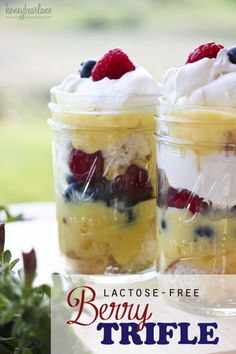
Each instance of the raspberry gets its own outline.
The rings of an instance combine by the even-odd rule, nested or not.
[[[129,166],[126,171],[125,176],[129,182],[129,185],[133,186],[134,185],[143,185],[147,183],[148,183],[148,175],[147,171],[141,168],[136,165],[133,164]]]
[[[113,194],[121,198],[127,197],[129,204],[135,204],[141,201],[147,200],[147,199],[151,198],[152,192],[152,187],[148,180],[148,175],[147,171],[141,168],[136,165],[130,165],[127,169],[125,173],[116,177],[114,181],[112,181],[112,188]]]
[[[118,79],[122,77],[127,72],[135,70],[135,66],[134,65],[130,60],[128,56],[122,50],[118,48],[109,51],[97,62],[92,71],[92,77],[93,81],[98,81],[106,77],[110,79]]]
[[[149,182],[148,181],[148,175],[147,171],[135,165],[130,165],[127,169],[125,175],[125,177],[127,181],[127,194],[129,199],[131,200],[135,203],[141,201],[143,201],[149,198],[150,198],[152,192],[152,188]]]
[[[202,199],[197,195],[186,189],[176,189],[172,187],[171,186],[168,190],[167,197],[167,205],[170,207],[174,207],[180,209],[188,209],[192,214],[201,213],[206,213],[211,205],[211,203],[206,202],[203,197]]]
[[[68,160],[70,170],[76,180],[82,183],[87,183],[85,182],[93,183],[100,179],[103,175],[104,161],[102,154],[100,151],[90,154],[88,154],[80,150],[73,148],[69,156],[69,162]]]
[[[209,43],[203,44],[198,47],[199,48],[194,49],[194,51],[190,53],[187,60],[185,64],[192,63],[200,60],[204,58],[216,58],[217,54],[220,50],[224,48],[222,45],[216,44],[215,42],[211,42]]]

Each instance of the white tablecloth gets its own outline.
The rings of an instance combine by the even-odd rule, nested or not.
[[[61,269],[60,255],[58,246],[57,229],[55,214],[55,204],[53,203],[41,202],[43,203],[36,203],[18,204],[10,206],[10,210],[13,215],[15,214],[22,213],[26,219],[26,221],[15,222],[6,224],[6,248],[10,249],[14,258],[21,257],[21,252],[27,252],[34,248],[37,255],[37,273],[38,275],[36,281],[38,283],[46,282],[51,283],[51,274],[54,272],[59,272]],[[22,267],[22,259],[18,266]]]

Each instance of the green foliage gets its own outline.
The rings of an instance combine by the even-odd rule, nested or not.
[[[23,214],[19,214],[15,215],[11,214],[8,208],[4,206],[0,206],[0,222],[8,223],[9,222],[21,221],[24,220]]]
[[[19,202],[52,200],[54,198],[51,154],[51,132],[50,128],[47,124],[46,120],[50,112],[39,113],[38,106],[28,111],[26,115],[21,110],[19,114],[23,116],[22,120],[13,122],[4,121],[0,123],[0,159],[1,163],[0,184],[0,205],[5,205]],[[42,104],[46,107],[46,101]]]
[[[19,274],[14,273],[14,268],[20,259],[12,260],[11,253],[9,250],[4,251],[0,260],[0,354],[6,354],[12,353],[17,354],[46,354],[50,353],[50,287],[46,285],[42,285],[38,287],[29,286],[25,283],[22,270]]]

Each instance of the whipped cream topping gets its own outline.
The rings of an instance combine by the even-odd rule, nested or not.
[[[158,95],[160,94],[161,88],[160,84],[158,84],[145,68],[137,66],[136,69],[125,74],[118,80],[106,78],[98,81],[93,81],[92,78],[82,78],[78,75],[68,75],[61,84],[52,88],[51,93],[58,104],[69,106],[75,108],[82,108],[90,111],[116,109],[138,106],[152,105],[156,105]]]
[[[214,106],[221,107],[236,108],[236,65],[230,62],[226,52],[229,50],[224,48],[218,52],[217,57],[212,59],[204,58],[196,62],[187,64],[179,68],[173,68],[168,70],[164,76],[163,85],[163,93],[165,98],[171,103],[183,104],[199,106]]]

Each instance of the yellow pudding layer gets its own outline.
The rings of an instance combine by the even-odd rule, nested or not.
[[[101,202],[85,202],[78,204],[65,203],[62,199],[57,199],[57,213],[59,232],[59,236],[61,252],[75,263],[81,264],[83,262],[82,273],[91,273],[98,274],[105,271],[109,267],[116,268],[117,272],[136,272],[141,271],[153,266],[156,254],[155,219],[155,200],[153,199],[139,203],[135,206],[129,209],[129,215],[107,206]],[[76,271],[82,271],[78,265]]]
[[[52,119],[56,122],[62,123],[67,126],[71,129],[91,129],[112,128],[147,128],[145,127],[155,128],[154,111],[137,110],[129,111],[122,110],[115,112],[88,112],[84,113],[62,112],[52,112]]]
[[[65,125],[68,129],[63,134],[67,134],[75,148],[82,149],[87,153],[91,153],[105,148],[109,145],[113,144],[125,138],[130,134],[134,134],[143,133],[146,128],[150,135],[153,134],[155,127],[154,112],[124,112],[120,112],[104,113],[105,114],[99,113],[85,113],[54,113],[52,117],[54,121]]]
[[[158,208],[158,229],[157,229],[161,252],[161,270],[171,272],[174,270],[181,271],[181,264],[185,272],[192,272],[193,269],[200,272],[209,273],[213,273],[236,274],[236,219],[235,215],[220,215],[214,219],[198,214],[193,215],[188,211],[170,207],[165,210]]]
[[[223,150],[230,151],[236,151],[236,147],[234,146],[236,143],[236,110],[224,109],[215,110],[210,108],[203,109],[191,108],[179,108],[176,106],[172,112],[161,117],[161,118],[158,122],[158,130],[160,135],[172,144],[178,144],[178,148],[184,150],[187,148],[196,152],[196,154],[201,155],[209,154],[213,151],[219,151]]]

